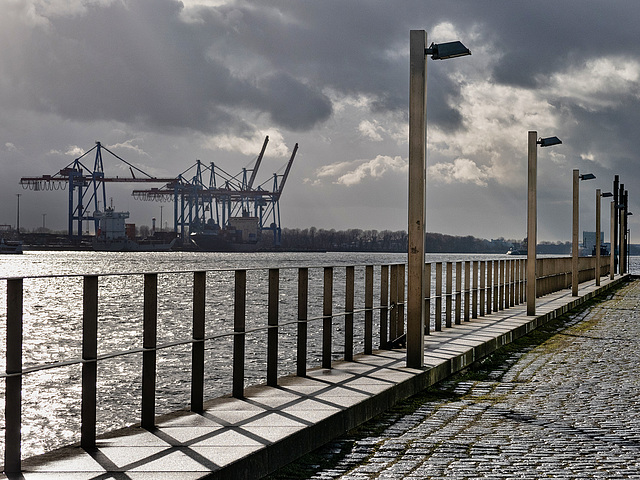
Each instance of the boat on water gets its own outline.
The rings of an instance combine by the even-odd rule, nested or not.
[[[107,208],[104,212],[95,212],[94,216],[99,219],[100,228],[93,240],[93,250],[98,251],[127,252],[138,251],[170,251],[177,242],[177,238],[173,234],[170,239],[156,231],[152,236],[139,240],[135,240],[135,225],[131,224],[126,224],[125,221],[129,216],[129,212],[119,212],[115,211],[111,208]]]
[[[525,250],[510,248],[509,251],[506,252],[507,255],[527,255],[527,251]]]
[[[23,254],[23,242],[16,240],[5,240],[4,238],[0,238],[0,254]]]
[[[211,221],[205,224],[203,228],[197,229],[189,234],[189,239],[200,251],[215,252],[249,252],[257,250],[260,238],[259,218],[251,216],[243,216],[239,217],[230,217],[227,228],[222,228]]]

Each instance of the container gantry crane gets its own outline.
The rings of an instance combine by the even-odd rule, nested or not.
[[[74,221],[76,226],[76,235],[79,241],[82,237],[83,221],[93,221],[96,233],[99,228],[99,215],[95,215],[99,210],[99,201],[106,209],[106,183],[159,183],[168,184],[176,182],[176,178],[159,178],[151,176],[114,153],[98,141],[93,147],[55,174],[36,177],[21,177],[20,182],[24,189],[37,190],[51,190],[68,189],[68,234],[70,238],[74,238]],[[102,154],[103,150],[107,152],[128,166],[132,177],[106,177],[104,171],[104,164]],[[95,150],[93,168],[87,167],[81,160],[86,157]],[[94,211],[89,211],[92,204]]]
[[[233,222],[240,218],[254,217],[259,230],[273,230],[274,245],[278,246],[281,242],[281,231],[279,201],[298,149],[296,144],[283,174],[274,173],[272,190],[263,189],[269,180],[254,188],[255,179],[269,139],[267,135],[258,158],[252,169],[244,169],[236,175],[231,175],[213,164],[205,165],[199,160],[187,170],[180,174],[177,179],[161,188],[154,188],[147,190],[134,190],[132,194],[137,200],[174,202],[174,230],[184,240],[187,231],[191,234],[207,231],[230,232],[233,228]],[[248,171],[252,173],[247,179]],[[194,172],[192,176],[188,172]]]

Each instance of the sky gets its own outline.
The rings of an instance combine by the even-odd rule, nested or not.
[[[463,41],[473,55],[445,61],[428,59],[427,126],[427,231],[454,235],[522,239],[526,236],[528,131],[561,138],[563,145],[538,149],[538,241],[571,241],[572,169],[595,174],[597,179],[580,183],[580,230],[595,231],[595,190],[610,191],[616,174],[629,192],[631,238],[637,226],[640,138],[640,3],[635,0],[539,0],[534,2],[506,0],[374,1],[237,0],[0,0],[0,224],[16,225],[19,200],[21,228],[66,229],[68,193],[22,190],[19,178],[56,173],[99,141],[119,156],[152,176],[174,178],[200,160],[234,174],[252,166],[267,134],[270,140],[256,181],[269,187],[274,173],[281,172],[297,142],[300,146],[279,205],[283,228],[407,230],[409,35],[411,29],[427,30],[428,42]],[[135,201],[130,191],[150,185],[107,184],[107,193],[116,210],[130,211],[130,222],[147,226],[164,211],[163,223],[172,223],[172,204]],[[107,176],[129,176],[129,168],[116,158],[104,157]],[[603,199],[603,229],[608,242],[609,199]]]

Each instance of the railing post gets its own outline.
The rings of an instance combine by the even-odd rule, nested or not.
[[[156,375],[156,359],[157,333],[157,273],[148,273],[144,275],[144,300],[143,323],[143,346],[142,389],[141,428],[152,429],[155,425],[155,397]]]
[[[347,266],[345,273],[345,313],[344,322],[345,320],[344,357],[345,361],[353,361],[353,350],[354,328],[353,322],[354,320],[353,310],[354,312],[355,266]]]
[[[22,355],[23,333],[23,279],[7,279],[7,316],[6,339],[6,373],[12,376],[5,377],[5,440],[4,467],[6,473],[19,473],[21,469],[21,442],[22,386]]]
[[[461,322],[461,316],[462,308],[461,310],[462,292],[462,262],[456,262],[456,288],[455,311],[455,324],[460,326]]]
[[[464,286],[464,321],[470,321],[470,301],[471,291],[470,293],[471,285],[470,272],[471,266],[471,262],[467,260],[464,264],[464,269],[465,267],[464,274],[465,279]]]
[[[198,271],[194,272],[193,287],[193,317],[192,321],[193,325],[192,364],[191,399],[191,411],[196,412],[203,412],[204,386],[204,361],[205,345],[204,341],[205,335],[206,276],[206,271]]]
[[[324,267],[324,274],[323,301],[323,330],[322,353],[322,367],[325,368],[330,369],[332,365],[332,305],[333,301],[332,297],[333,287],[333,267]]]
[[[510,293],[509,306],[513,307],[515,304],[515,291],[516,283],[515,270],[516,260],[511,260],[509,261],[510,269]]]
[[[396,333],[397,337],[399,337],[405,333],[405,264],[398,264],[398,290],[397,288],[398,295],[397,300],[398,310],[398,314],[396,320],[397,324]],[[421,341],[425,341],[422,338]]]
[[[478,318],[478,261],[473,261],[472,264],[472,310],[471,315],[473,319]]]
[[[446,327],[448,328],[452,327],[452,266],[452,262],[446,262],[446,287],[445,310],[445,315]]]
[[[98,309],[98,276],[83,276],[83,310],[82,375],[81,410],[81,447],[85,449],[95,448],[96,444],[96,415],[97,385],[97,361]]]
[[[365,302],[364,325],[364,354],[371,354],[373,345],[373,305],[374,267],[370,265],[365,267]]]
[[[480,269],[480,276],[479,274],[480,282],[480,288],[479,305],[480,317],[485,316],[485,308],[486,286],[486,275],[485,271],[486,267],[486,262],[481,260],[479,265]]]
[[[491,315],[492,309],[492,303],[493,281],[492,277],[493,267],[493,261],[489,260],[486,263],[487,274],[486,277],[486,313]]]
[[[279,269],[269,269],[268,278],[268,307],[267,354],[267,386],[277,386],[278,356],[278,336],[279,292]]]
[[[388,349],[388,332],[389,316],[388,312],[389,302],[389,265],[381,265],[380,295],[380,349]]]
[[[505,262],[503,259],[502,261],[498,261],[500,266],[499,267],[499,275],[500,275],[498,288],[499,288],[499,301],[498,310],[504,310],[505,306],[505,300],[507,296],[507,285],[505,275]]]
[[[308,268],[298,268],[298,308],[297,339],[297,375],[301,377],[306,376],[307,350],[307,327],[308,299]]]
[[[235,270],[234,297],[234,329],[233,362],[232,396],[236,398],[244,398],[244,378],[245,356],[245,331],[246,309],[246,270]]]
[[[431,320],[430,322],[431,314],[431,263],[426,263],[425,266],[424,280],[425,284],[425,293],[426,295],[424,307],[424,334],[429,335],[431,331]]]
[[[391,341],[395,340],[398,336],[397,332],[398,314],[398,264],[392,264],[390,272],[390,300],[391,308],[389,326],[389,340]]]
[[[493,265],[493,292],[492,297],[493,301],[493,305],[492,309],[494,313],[498,312],[500,309],[500,297],[501,293],[500,288],[500,260],[494,260]]]
[[[442,331],[442,262],[436,262],[436,283],[435,316],[435,331]]]

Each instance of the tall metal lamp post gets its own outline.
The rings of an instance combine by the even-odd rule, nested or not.
[[[578,169],[573,169],[573,217],[572,240],[572,296],[578,296],[579,272],[579,189],[579,181],[595,179],[595,175],[589,173],[581,175]]]
[[[595,247],[596,253],[596,257],[595,276],[596,286],[600,286],[601,268],[600,264],[601,250],[601,205],[601,197],[611,197],[614,195],[610,192],[606,192],[602,193],[600,189],[596,189],[596,243]]]
[[[409,104],[409,158],[408,229],[408,263],[407,314],[407,367],[420,368],[424,365],[424,314],[425,284],[424,279],[425,263],[426,205],[425,201],[426,179],[426,84],[427,77],[426,58],[429,54],[432,59],[448,59],[472,54],[460,41],[427,45],[427,35],[425,30],[410,30],[410,81]]]
[[[527,315],[535,315],[536,289],[536,255],[537,233],[537,146],[546,147],[560,144],[563,142],[557,137],[537,138],[537,131],[528,131],[528,187],[527,230],[527,245],[526,288],[527,310]]]

